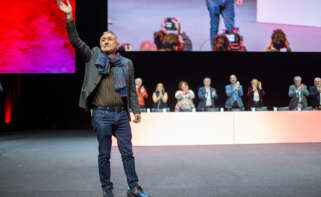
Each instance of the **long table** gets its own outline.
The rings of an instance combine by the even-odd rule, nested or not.
[[[142,113],[142,122],[138,124],[131,123],[133,137],[132,141],[134,146],[159,146],[182,145],[204,145],[227,144],[246,144],[269,143],[293,143],[316,142],[321,142],[321,111],[271,111],[267,112],[190,112]],[[113,140],[113,145],[117,145],[116,140]]]

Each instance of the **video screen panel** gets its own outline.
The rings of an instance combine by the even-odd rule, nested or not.
[[[65,15],[58,9],[56,0],[17,0],[15,1],[2,1],[0,8],[0,22],[1,26],[0,31],[0,74],[17,74],[58,73],[75,73],[75,52],[70,44],[65,27],[66,21]],[[75,0],[70,0],[70,1],[75,11]]]
[[[219,43],[212,39],[217,33],[225,35],[232,47],[237,47],[238,44],[243,46],[244,51],[283,51],[306,52],[321,52],[321,13],[319,10],[321,6],[321,0],[315,0],[304,1],[300,0],[256,0],[161,0],[108,0],[108,13],[109,23],[108,28],[118,35],[119,40],[123,45],[126,50],[131,50],[138,51],[160,49],[159,45],[170,42],[163,40],[161,43],[159,37],[154,37],[154,32],[162,32],[165,26],[165,32],[168,33],[180,34],[172,29],[175,25],[168,23],[168,18],[180,19],[181,30],[186,34],[192,43],[192,51],[212,51],[214,47],[214,43]],[[279,28],[283,32],[277,31],[272,41],[272,33]],[[183,43],[183,37],[179,35],[179,43]],[[182,50],[178,44],[177,50]],[[189,45],[186,50],[190,50]]]

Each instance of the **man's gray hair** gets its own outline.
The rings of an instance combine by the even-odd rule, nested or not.
[[[142,82],[143,84],[143,82],[142,78],[136,78],[135,81],[139,81],[138,80]]]
[[[100,38],[101,39],[102,38],[104,34],[112,34],[115,38],[117,41],[117,35],[113,32],[109,30],[104,32],[103,32]]]
[[[211,83],[211,78],[210,77],[206,77],[202,80],[205,81],[207,78]]]
[[[297,75],[298,76],[296,76],[292,79],[294,80],[298,79],[302,81],[302,77]]]
[[[321,82],[321,78],[319,77],[317,77],[313,80],[320,80]]]

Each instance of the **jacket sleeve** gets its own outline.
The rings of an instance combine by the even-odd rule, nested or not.
[[[250,97],[254,94],[253,88],[249,87],[247,92],[247,96]]]
[[[183,46],[184,44],[184,51],[192,51],[192,42],[185,32],[182,34],[181,35],[184,42]]]
[[[241,85],[238,90],[238,93],[241,98],[243,95],[243,89],[242,85]]]
[[[3,93],[4,90],[2,84],[0,82],[0,94]]]
[[[198,93],[199,100],[204,100],[205,99],[205,95],[203,93],[202,88],[199,88]]]
[[[310,95],[308,89],[306,88],[308,87],[304,85],[303,94],[307,97]]]
[[[316,88],[314,87],[316,86],[312,86],[309,88],[310,96],[314,97],[313,96],[319,95],[318,94],[318,92]]]
[[[195,95],[193,91],[191,90],[190,89],[189,94],[192,100],[193,99],[195,98]]]
[[[92,53],[89,46],[82,40],[81,40],[79,36],[75,25],[74,22],[70,21],[72,22],[67,22],[66,27],[70,42],[74,48],[75,48],[77,53],[79,53],[83,60],[87,62],[91,57]]]
[[[130,94],[128,99],[129,99],[129,106],[132,110],[134,114],[140,114],[140,107],[138,103],[138,98],[136,90],[135,79],[135,73],[132,61],[130,59],[129,61],[129,66],[128,70],[129,74],[129,92]]]
[[[288,96],[292,98],[293,97],[296,95],[295,92],[295,88],[291,86],[289,88]]]
[[[225,86],[225,92],[228,97],[229,97],[233,94],[233,90],[229,87],[231,86]]]
[[[214,97],[215,100],[218,100],[219,96],[215,88],[214,87],[211,93],[212,94],[214,90],[216,93]]]
[[[175,94],[175,98],[178,100],[180,100],[184,97],[183,96],[181,91],[177,91]]]

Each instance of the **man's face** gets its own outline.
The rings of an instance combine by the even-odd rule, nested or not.
[[[237,79],[235,75],[231,75],[230,78],[230,83],[232,83],[232,84],[236,83]]]
[[[314,85],[317,86],[321,86],[321,80],[319,79],[315,79],[314,81]]]
[[[142,81],[140,80],[136,80],[135,82],[137,87],[139,87],[137,88],[141,87],[142,83]]]
[[[100,47],[103,52],[108,54],[115,53],[119,47],[119,43],[118,43],[115,35],[111,33],[107,32],[108,33],[104,33],[100,40]]]
[[[296,78],[295,77],[294,82],[297,87],[301,85],[301,79],[300,78]]]
[[[207,78],[205,79],[204,80],[204,86],[209,87],[211,84],[211,80]]]

